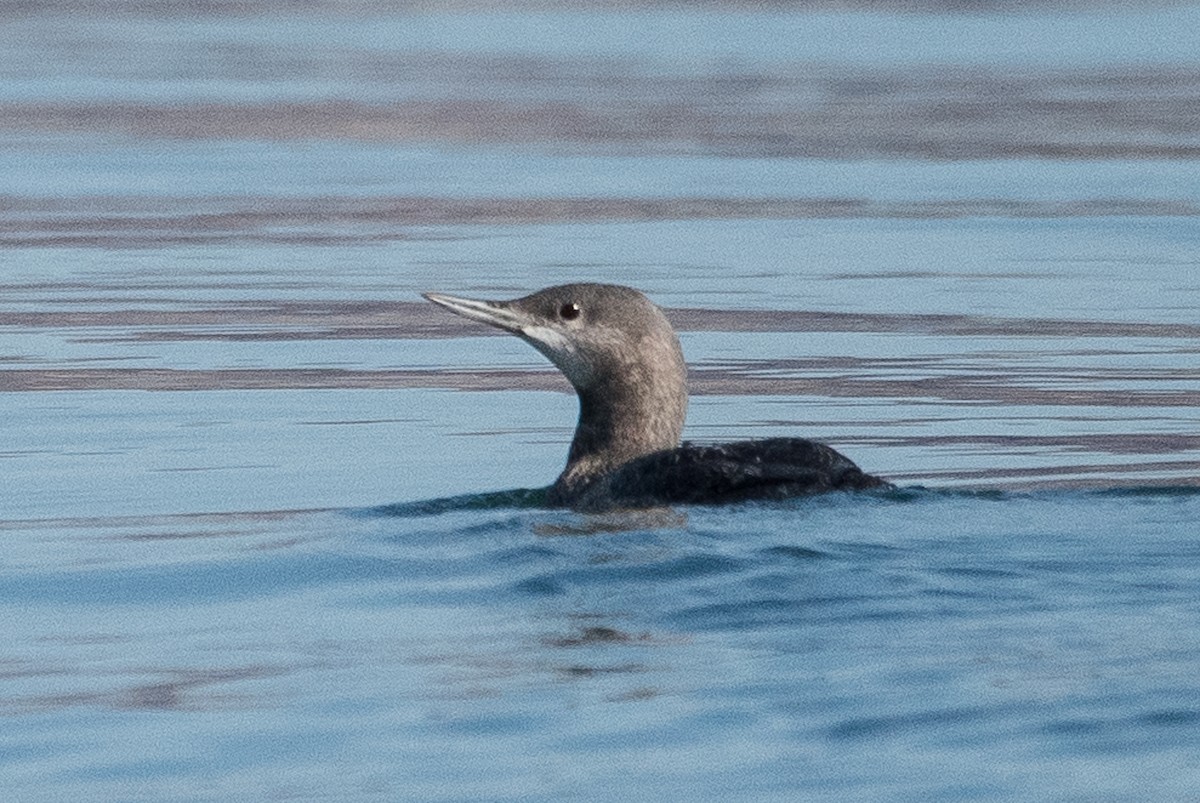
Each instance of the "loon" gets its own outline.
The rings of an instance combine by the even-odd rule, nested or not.
[[[541,352],[566,376],[579,398],[579,416],[565,468],[547,493],[547,504],[584,511],[649,508],[681,504],[721,504],[764,499],[772,500],[829,491],[891,487],[887,482],[864,473],[855,463],[826,445],[800,438],[784,437],[712,445],[680,444],[688,400],[686,366],[678,337],[661,309],[638,291],[621,285],[580,283],[552,287],[509,301],[482,301],[434,293],[423,294],[427,300],[469,319],[480,321],[520,337]]]

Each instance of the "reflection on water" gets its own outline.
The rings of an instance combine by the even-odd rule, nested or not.
[[[1123,482],[1193,482],[1200,475],[1195,413],[1200,386],[1193,366],[1198,326],[1158,312],[1153,320],[1109,321],[886,312],[835,312],[769,309],[709,309],[690,307],[667,310],[684,337],[693,407],[688,437],[700,441],[800,433],[854,448],[855,460],[897,480],[922,483],[1119,485]],[[102,310],[73,300],[41,303],[36,311],[0,311],[0,321],[9,327],[9,365],[0,369],[0,388],[10,392],[288,392],[280,421],[295,437],[312,441],[314,426],[329,433],[323,448],[332,465],[358,461],[351,452],[375,432],[397,446],[426,438],[437,417],[454,434],[504,440],[514,466],[528,466],[509,481],[522,486],[549,481],[564,455],[574,412],[540,402],[460,424],[424,391],[469,391],[466,408],[490,407],[485,396],[499,392],[568,394],[566,381],[535,354],[471,322],[446,321],[428,304],[409,301],[271,300],[153,308],[114,287]],[[200,416],[181,436],[195,460],[160,462],[148,470],[221,475],[277,472],[286,453],[276,442],[278,429],[248,433],[256,448],[231,452],[222,445],[227,421]],[[7,453],[13,465],[53,467],[77,459],[76,449],[46,449],[68,431],[31,401],[27,415],[12,413],[38,434]],[[311,414],[314,392],[375,390],[363,404]],[[420,498],[417,489],[400,487],[376,498],[320,496],[320,506]],[[124,451],[125,427],[86,435],[97,452]],[[406,451],[381,451],[373,465],[388,476],[413,461]],[[466,492],[461,469],[454,468],[433,486],[434,496]],[[312,498],[294,491],[275,499],[271,507],[313,507]],[[532,467],[525,456],[536,443],[559,456]],[[456,461],[477,470],[488,459],[464,450]],[[219,495],[190,510],[222,509]],[[483,487],[502,487],[500,476],[483,474]],[[223,415],[246,418],[235,401]]]
[[[158,34],[149,46],[140,26],[114,26],[87,16],[65,19],[48,10],[41,17],[8,19],[8,55],[0,64],[15,84],[0,96],[0,130],[102,132],[146,139],[353,140],[455,144],[534,143],[562,148],[743,157],[982,159],[995,158],[1194,158],[1200,148],[1194,105],[1200,83],[1187,31],[1196,31],[1197,11],[1191,4],[1149,10],[1099,2],[1088,16],[995,14],[989,31],[969,14],[948,21],[939,15],[790,14],[733,6],[691,11],[611,8],[605,15],[567,6],[505,16],[488,11],[395,13],[390,6],[331,10],[328,24],[315,14],[281,14],[269,4],[250,4],[225,25],[204,16],[161,17],[142,7],[131,14]],[[31,70],[28,55],[51,55],[56,81]],[[1108,45],[1114,62],[1084,68]],[[1148,19],[1158,28],[1143,40],[1133,35]],[[111,59],[109,55],[135,46],[139,59]],[[1004,30],[1026,45],[1023,53],[1004,40]],[[956,53],[982,32],[980,47]],[[827,49],[834,38],[845,41],[842,50]],[[1144,46],[1134,59],[1122,49]],[[172,71],[184,80],[163,81]]]
[[[861,499],[839,496],[729,509],[692,509],[686,527],[635,529],[568,538],[537,535],[539,527],[573,523],[567,513],[460,504],[432,514],[290,514],[273,517],[279,530],[309,534],[281,548],[260,552],[262,516],[97,520],[90,526],[116,534],[173,529],[191,536],[153,540],[91,539],[77,561],[48,559],[89,528],[68,522],[7,525],[6,543],[44,533],[37,567],[6,574],[0,604],[23,635],[5,642],[0,683],[0,714],[19,727],[6,729],[5,742],[35,754],[54,731],[55,771],[38,776],[55,790],[136,788],[178,798],[202,775],[218,797],[235,788],[277,793],[291,783],[300,797],[321,796],[349,782],[352,796],[397,796],[436,782],[491,797],[545,783],[544,799],[598,783],[623,795],[659,788],[664,767],[690,795],[746,792],[742,784],[718,780],[754,761],[768,797],[799,789],[890,789],[895,780],[879,751],[918,763],[906,785],[942,790],[940,767],[953,760],[982,785],[1002,789],[1018,763],[1054,789],[1076,789],[1077,779],[1056,772],[1062,761],[1106,760],[1105,790],[1130,794],[1145,759],[1194,749],[1190,667],[1200,649],[1187,612],[1198,554],[1177,528],[1197,516],[1194,488],[1116,492],[964,493],[907,491]],[[1153,788],[1180,791],[1192,780],[1186,764],[1159,767]],[[24,787],[42,764],[11,752],[5,761]],[[141,550],[144,566],[125,567],[121,552]],[[606,758],[603,773],[589,770],[598,752]],[[650,767],[646,750],[670,753]]]
[[[104,248],[154,247],[227,243],[326,246],[420,239],[437,241],[453,235],[429,232],[427,227],[517,225],[594,222],[809,219],[951,219],[985,217],[1041,219],[1107,217],[1200,217],[1200,205],[1189,199],[1102,198],[1066,200],[979,198],[890,202],[860,198],[587,198],[583,197],[454,199],[425,197],[360,199],[334,196],[301,199],[243,198],[225,202],[193,198],[134,203],[121,197],[39,201],[9,199],[9,217],[0,229],[0,245],[19,248],[99,247]],[[208,211],[195,212],[196,205],[215,207]]]

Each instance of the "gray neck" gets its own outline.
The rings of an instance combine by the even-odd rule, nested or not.
[[[580,414],[565,469],[555,484],[556,493],[568,495],[578,492],[599,477],[638,457],[679,446],[687,407],[686,371],[676,343],[668,359],[639,366],[622,365],[622,370],[613,373],[619,380],[610,379],[590,389],[579,390]]]

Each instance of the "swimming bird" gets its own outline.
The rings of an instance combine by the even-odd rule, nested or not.
[[[547,492],[548,504],[587,511],[646,508],[677,504],[720,504],[756,499],[778,499],[828,491],[888,487],[888,482],[863,473],[856,464],[829,446],[800,438],[784,437],[712,445],[680,444],[688,401],[687,371],[679,339],[661,309],[639,291],[621,285],[580,283],[550,287],[511,301],[482,301],[434,293],[423,294],[426,299],[463,317],[489,324],[523,339],[545,355],[568,379],[579,398],[579,417],[564,470]]]

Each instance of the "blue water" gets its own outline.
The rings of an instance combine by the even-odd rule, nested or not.
[[[284,796],[371,799],[666,799],[1187,797],[1197,783],[1196,663],[1200,655],[1194,582],[1200,559],[1193,532],[1200,501],[1194,490],[1016,493],[912,491],[727,509],[694,509],[660,521],[618,516],[605,521],[502,504],[425,514],[414,508],[204,520],[169,519],[8,528],[2,600],[9,636],[2,685],[5,777],[25,798],[208,799]]]
[[[1200,789],[1200,541],[1200,271],[1199,5],[1007,3],[974,10],[936,2],[753,11],[739,4],[397,10],[384,3],[114,2],[77,10],[30,2],[0,9],[0,794],[6,800],[1180,800]],[[538,491],[562,469],[577,403],[536,352],[423,305],[421,290],[507,298],[566,278],[636,284],[677,318],[693,384],[686,437],[701,441],[797,434],[830,442],[899,491],[594,517],[540,508]]]

